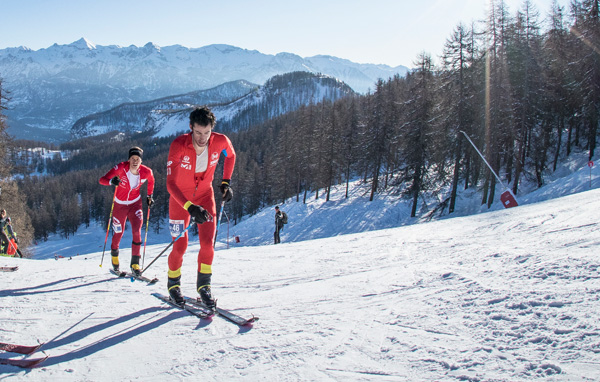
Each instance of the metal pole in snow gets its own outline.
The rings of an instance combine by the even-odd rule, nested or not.
[[[487,161],[479,150],[475,145],[470,138],[465,132],[461,130],[460,132],[464,135],[485,163],[501,185],[505,188],[507,188],[488,162]]]
[[[466,137],[469,142],[477,152],[481,158],[491,171],[494,175],[498,181],[506,191],[502,193],[500,198],[502,203],[505,208],[508,208],[518,206],[518,203],[515,196],[510,189],[506,187],[500,178],[492,168],[490,164],[487,161],[479,150],[475,145],[470,138],[463,130],[459,131]]]

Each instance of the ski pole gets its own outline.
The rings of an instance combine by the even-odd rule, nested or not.
[[[193,218],[192,220],[185,230],[184,230],[170,243],[169,244],[159,255],[155,257],[151,263],[140,272],[140,275],[144,273],[150,266],[168,250],[175,242],[191,228],[194,223]]]
[[[115,191],[113,197],[110,214],[109,213],[109,218],[105,240],[101,262],[99,266],[102,267],[107,241],[110,228],[110,224],[112,219],[112,215],[114,207],[115,198],[116,196],[117,189],[115,186]]]
[[[150,211],[150,206],[148,206],[147,217],[146,227],[145,236],[143,253],[142,260],[142,270],[144,266],[145,255],[147,240],[148,230]]]
[[[219,224],[220,225],[223,212],[225,203],[225,201],[222,201],[221,203],[219,215],[216,224],[215,231],[215,235],[214,239],[213,248],[216,246],[216,242],[219,228]]]
[[[226,212],[225,211],[225,215],[227,219],[227,249],[229,249],[229,236],[230,224],[230,220]]]

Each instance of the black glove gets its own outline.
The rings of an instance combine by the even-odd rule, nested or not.
[[[114,186],[118,186],[120,184],[120,180],[118,176],[116,176],[112,178],[111,177],[110,184]]]
[[[200,224],[212,220],[212,216],[202,207],[197,205],[191,204],[188,208],[188,212],[195,223]]]
[[[225,202],[229,202],[232,198],[233,194],[232,190],[229,185],[230,180],[228,179],[223,179],[222,183],[220,187],[220,190],[222,194],[223,199]]]
[[[147,203],[148,207],[150,207],[154,204],[154,200],[152,196],[153,195],[148,195],[147,198]]]

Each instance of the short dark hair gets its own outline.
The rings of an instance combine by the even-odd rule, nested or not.
[[[136,146],[130,148],[128,156],[128,158],[131,158],[131,156],[136,155],[142,158],[143,152],[143,151],[140,147]]]
[[[210,125],[213,129],[216,124],[216,118],[212,111],[206,106],[200,106],[202,107],[197,107],[191,112],[189,117],[190,119],[190,124],[192,127],[195,123],[201,126],[208,126]]]

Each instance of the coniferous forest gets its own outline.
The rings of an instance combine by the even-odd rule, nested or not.
[[[412,203],[412,217],[421,213],[422,195],[434,195],[439,202],[434,208],[452,214],[458,190],[475,187],[481,193],[481,204],[491,205],[500,196],[495,194],[497,180],[467,141],[463,132],[471,138],[494,170],[517,196],[524,180],[542,186],[546,176],[574,151],[586,151],[590,159],[595,158],[600,112],[600,0],[573,0],[566,10],[553,1],[550,9],[539,11],[527,0],[516,10],[509,10],[502,0],[494,0],[486,20],[456,27],[447,39],[442,57],[434,58],[424,52],[414,59],[412,71],[405,76],[379,80],[370,93],[302,107],[298,110],[239,131],[220,131],[218,121],[215,131],[227,133],[238,154],[232,185],[234,198],[227,206],[229,216],[235,221],[267,205],[279,203],[290,197],[305,201],[309,192],[328,200],[330,187],[357,178],[369,185],[371,200],[381,191],[393,192]],[[166,157],[173,137],[156,139],[149,134],[120,134],[116,132],[50,147],[73,153],[68,161],[58,158],[41,163],[26,160],[18,154],[24,148],[41,146],[33,142],[14,142],[0,147],[7,162],[2,168],[2,204],[11,203],[9,215],[23,214],[16,231],[29,233],[28,239],[45,239],[50,234],[73,235],[81,224],[94,224],[106,229],[112,198],[112,189],[98,185],[98,179],[116,163],[126,160],[129,147],[139,144],[144,150],[144,164],[152,168],[157,181],[150,224],[155,232],[166,228],[162,221],[168,213],[168,195],[166,191]],[[13,174],[29,174],[43,169],[49,175],[9,177],[9,162]],[[14,191],[10,201],[5,198],[5,188]]]

